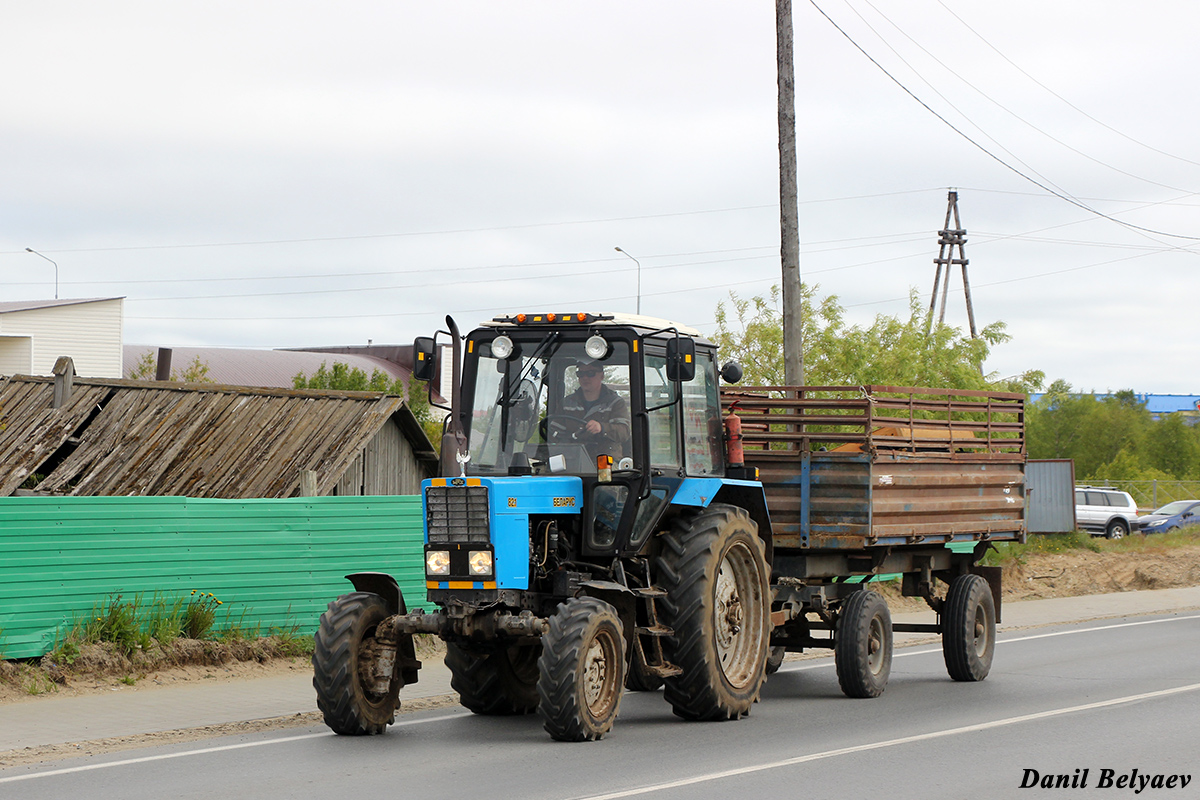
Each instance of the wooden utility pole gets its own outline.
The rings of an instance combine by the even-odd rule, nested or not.
[[[777,62],[781,244],[783,318],[784,372],[785,384],[793,386],[804,385],[803,345],[801,324],[802,288],[799,261],[799,247],[794,82],[793,36],[791,0],[776,0],[777,18]]]
[[[957,202],[957,191],[950,190],[948,194],[948,204],[944,226],[939,233],[939,255],[935,261],[936,269],[929,311],[929,326],[932,326],[933,311],[938,304],[939,292],[939,282],[941,299],[938,324],[944,323],[951,267],[955,265],[961,265],[966,307],[969,323],[971,338],[977,338],[977,333],[967,271],[968,260],[965,256],[966,231],[961,226]],[[954,257],[954,248],[958,247],[958,258]]]

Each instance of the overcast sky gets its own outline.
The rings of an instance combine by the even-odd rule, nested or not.
[[[465,330],[495,314],[544,310],[634,311],[638,269],[616,246],[641,260],[641,311],[712,331],[718,301],[766,293],[779,279],[775,29],[773,2],[358,2],[7,2],[0,4],[0,277],[5,301],[54,297],[54,268],[25,247],[56,260],[62,298],[125,296],[126,343],[258,347],[411,342],[453,314]],[[906,315],[910,288],[928,304],[949,188],[957,187],[977,324],[1005,321],[1013,341],[995,348],[985,368],[1003,377],[1038,368],[1083,390],[1200,393],[1196,342],[1200,309],[1200,148],[1197,144],[1200,5],[1192,0],[1137,3],[1106,1],[817,0],[842,33],[807,0],[794,0],[802,277],[839,298],[852,322],[868,323],[875,314]],[[966,327],[961,277],[954,273],[946,321]]]

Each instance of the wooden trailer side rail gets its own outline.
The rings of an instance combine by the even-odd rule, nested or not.
[[[899,457],[938,460],[1025,461],[1024,429],[1025,395],[1017,393],[869,385],[858,387],[799,386],[728,387],[722,389],[722,407],[741,417],[743,441],[748,461],[794,460],[803,452],[870,454],[873,458]]]

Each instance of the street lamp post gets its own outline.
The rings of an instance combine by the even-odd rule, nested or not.
[[[628,253],[618,246],[614,248],[614,249],[634,261],[637,266],[637,290],[636,313],[640,316],[640,274],[641,268],[640,261]]]
[[[56,262],[39,252],[27,247],[26,251],[35,254],[53,264],[55,269],[55,289],[54,298],[58,300],[58,266]]]

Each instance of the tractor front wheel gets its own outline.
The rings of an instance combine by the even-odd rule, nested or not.
[[[626,658],[622,626],[616,610],[610,604],[594,598],[582,597],[565,601],[549,622],[549,631],[542,636],[542,652],[538,663],[540,675],[537,690],[539,697],[538,711],[547,732],[558,741],[590,741],[602,738],[615,724],[624,687]]]
[[[381,734],[394,720],[395,712],[399,705],[400,669],[396,669],[386,691],[376,692],[374,673],[380,647],[375,638],[377,625],[389,616],[386,603],[378,594],[354,592],[333,600],[322,615],[314,639],[313,668],[317,702],[326,723],[335,733],[345,735]]]

